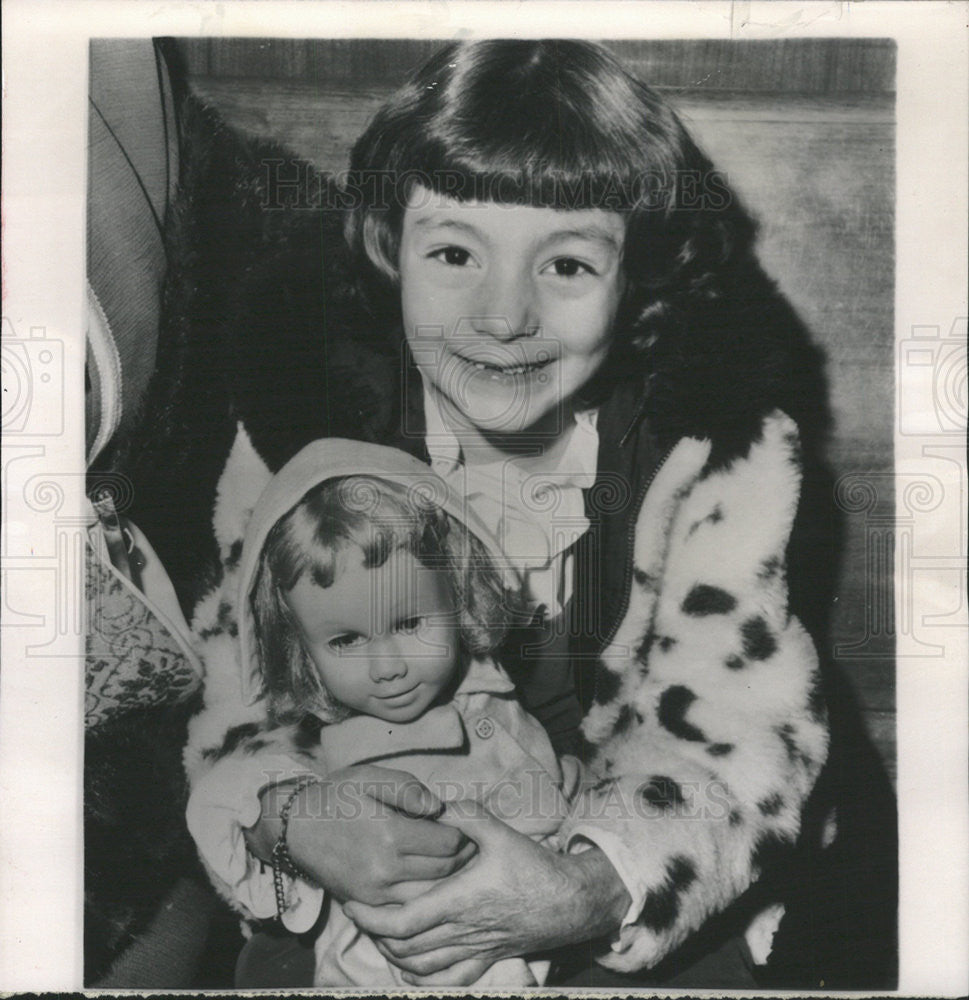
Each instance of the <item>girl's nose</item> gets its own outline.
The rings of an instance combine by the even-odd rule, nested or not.
[[[538,331],[539,325],[534,290],[530,276],[522,274],[520,269],[499,268],[491,279],[483,283],[479,300],[479,313],[472,321],[475,330],[501,342],[506,342],[533,335]]]

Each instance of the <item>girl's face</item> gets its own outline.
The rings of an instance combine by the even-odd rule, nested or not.
[[[304,574],[284,599],[298,623],[303,644],[317,668],[323,684],[333,697],[356,711],[391,722],[409,722],[419,717],[445,692],[456,677],[459,661],[455,610],[444,572],[426,569],[409,551],[397,549],[381,567],[365,568],[361,550],[350,547],[332,585],[324,589],[313,582],[310,574]]]
[[[459,202],[417,186],[404,213],[399,258],[405,336],[424,378],[437,392],[450,423],[499,436],[543,427],[553,434],[563,426],[553,419],[598,370],[608,354],[614,321],[624,288],[621,265],[625,223],[619,214],[600,210],[560,210],[484,202]]]

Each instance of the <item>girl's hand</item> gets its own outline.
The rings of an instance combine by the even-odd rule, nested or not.
[[[476,858],[453,877],[437,882],[417,898],[398,906],[374,906],[355,901],[343,907],[350,920],[373,937],[383,956],[406,972],[426,978],[462,963],[470,976],[502,958],[527,954],[612,933],[619,926],[631,900],[615,870],[598,848],[574,855],[557,854],[508,827],[475,802],[449,804],[441,822],[462,830],[479,845]]]
[[[458,987],[471,985],[478,981],[487,971],[493,963],[486,958],[473,958],[462,961],[436,972],[422,976],[415,973],[402,973],[402,977],[411,985],[421,988],[440,987]]]
[[[403,903],[431,887],[435,881],[461,869],[477,849],[458,828],[434,821],[443,808],[438,798],[408,772],[359,764],[333,772],[319,783],[303,788],[291,808],[287,836],[288,849],[296,864],[339,900],[354,900],[374,906]],[[263,811],[260,822],[247,833],[248,846],[259,857],[268,859],[280,832],[279,808],[292,791],[286,784],[272,787],[262,796]]]

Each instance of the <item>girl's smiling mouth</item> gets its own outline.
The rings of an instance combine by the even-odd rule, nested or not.
[[[459,361],[478,372],[487,373],[493,378],[509,378],[525,376],[538,372],[552,364],[556,359],[547,351],[543,350],[537,354],[535,358],[521,361],[502,361],[494,357],[468,357],[455,351],[449,352]]]

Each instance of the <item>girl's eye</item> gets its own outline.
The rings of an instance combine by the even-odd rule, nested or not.
[[[431,253],[430,256],[449,266],[458,267],[462,267],[467,266],[471,259],[471,255],[469,251],[457,246],[447,246]]]
[[[334,650],[339,651],[352,648],[361,645],[365,640],[362,635],[355,633],[346,633],[334,637],[330,639],[328,645]]]
[[[414,616],[409,618],[405,619],[398,623],[396,630],[401,633],[412,634],[420,628],[424,621],[424,616]]]
[[[566,257],[561,257],[552,262],[552,267],[556,276],[569,278],[577,276],[581,274],[595,274],[596,272],[592,267],[574,258]]]

